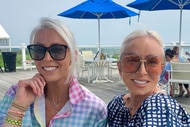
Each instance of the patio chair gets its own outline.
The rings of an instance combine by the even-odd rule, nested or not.
[[[112,76],[112,70],[118,70],[117,63],[115,63],[111,62],[108,67],[108,75],[109,77]]]
[[[111,62],[108,67],[108,76],[111,77],[112,77],[113,72],[111,71],[116,70],[118,73],[118,68],[117,63],[113,62]],[[119,76],[119,72],[118,75],[119,81],[121,79],[120,74]]]
[[[32,72],[34,61],[35,60],[25,60],[24,63],[26,64],[26,68],[23,69],[25,69],[29,68]]]
[[[84,60],[82,59],[84,59],[82,55],[80,54],[79,53],[78,60],[78,78],[84,77],[83,76],[83,74],[84,72],[88,72],[87,77],[88,75],[88,82],[90,82],[90,76],[91,78],[90,71],[91,67],[89,64],[88,66],[86,65],[85,64]]]
[[[178,83],[189,84],[190,84],[190,62],[171,62],[171,69],[168,74],[169,74],[169,79],[168,84],[172,86],[172,93],[175,98],[175,91],[179,91],[178,90]],[[177,87],[177,90],[176,89]]]
[[[93,59],[95,55],[94,55],[92,51],[82,51],[82,55],[84,59]]]

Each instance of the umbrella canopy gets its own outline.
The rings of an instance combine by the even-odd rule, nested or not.
[[[86,1],[81,3],[81,4],[74,6],[74,7],[59,14],[57,15],[60,16],[72,18],[85,19],[98,19],[98,51],[100,51],[101,53],[100,42],[100,19],[111,19],[116,18],[114,19],[120,18],[124,18],[138,15],[137,13],[130,10],[116,3],[111,0],[88,0]]]
[[[139,10],[155,11],[158,10],[180,10],[180,16],[179,33],[179,46],[181,46],[181,38],[182,22],[182,11],[183,9],[187,10],[190,9],[190,0],[137,0],[131,3],[127,4],[127,6],[132,7]]]

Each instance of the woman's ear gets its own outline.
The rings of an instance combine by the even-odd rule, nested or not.
[[[117,61],[117,65],[120,76],[122,77],[121,68],[121,62],[119,61]]]

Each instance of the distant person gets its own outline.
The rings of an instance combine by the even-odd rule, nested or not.
[[[43,18],[40,23],[39,26],[35,27],[31,34],[30,41],[31,44],[27,47],[31,56],[35,63],[38,73],[33,76],[32,78],[18,81],[16,85],[11,86],[0,103],[0,126],[7,127],[13,127],[17,126],[28,127],[102,127],[106,126],[106,121],[107,115],[106,104],[102,100],[85,88],[80,85],[75,76],[74,73],[76,71],[77,63],[77,58],[78,50],[76,46],[74,38],[70,30],[63,24],[60,21],[48,18]]]
[[[177,61],[181,62],[185,62],[185,60],[179,56],[179,47],[178,46],[174,46],[173,48],[175,55],[174,56],[174,60]],[[178,97],[182,97],[184,95],[185,91],[182,85],[182,83],[179,83],[179,93]],[[189,98],[190,97],[190,93],[189,84],[183,84],[187,92],[188,93],[184,96],[187,97]]]
[[[188,57],[187,59],[190,63],[190,52],[186,52],[185,53]]]
[[[173,50],[175,54],[174,59],[175,61],[184,62],[185,61],[179,54],[179,47],[178,46],[174,46],[172,50]]]
[[[190,52],[187,52],[186,50],[185,54],[189,56],[190,56]]]
[[[168,82],[169,76],[168,78],[169,74],[168,76],[168,71],[172,70],[171,69],[171,62],[173,61],[174,55],[174,51],[170,49],[166,49],[165,52],[165,56],[166,62],[163,70],[161,75],[160,76],[159,84],[164,85],[169,85],[167,84]],[[164,86],[165,89],[167,93],[170,91],[170,95],[173,96],[172,89],[173,89],[171,85],[169,90],[168,86]]]
[[[190,116],[180,104],[169,95],[161,91],[158,86],[158,82],[161,74],[164,67],[165,61],[164,51],[163,47],[162,40],[158,33],[154,31],[139,30],[133,32],[126,37],[121,46],[120,55],[120,59],[117,64],[118,65],[119,73],[124,83],[128,89],[129,93],[119,95],[114,97],[109,103],[107,108],[108,110],[108,126],[111,127],[183,127],[190,127]]]
[[[171,70],[171,66],[170,62],[172,62],[174,57],[174,55],[173,50],[169,49],[166,49],[165,52],[166,63],[165,64],[164,69],[160,77],[160,82],[164,84],[168,82],[168,77],[166,75],[167,75],[167,71],[170,70]],[[165,78],[167,77],[167,79]]]

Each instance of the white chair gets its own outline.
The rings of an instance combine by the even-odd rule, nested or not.
[[[81,54],[83,57],[83,59],[93,59],[95,55],[94,55],[92,51],[82,51],[82,54]],[[87,62],[84,62],[84,65],[87,66],[91,66],[91,63]]]
[[[24,61],[26,65],[26,68],[29,68],[32,72],[33,64],[34,64],[34,60],[26,60]]]
[[[108,71],[108,75],[109,77],[112,76],[112,70],[118,70],[117,63],[115,63],[111,62],[110,64],[109,62]]]
[[[92,51],[82,51],[82,55],[84,59],[93,59],[94,57],[94,55]]]
[[[112,75],[112,71],[114,70],[118,72],[118,68],[117,63],[113,62],[111,62],[110,64],[109,62],[108,71],[108,76],[111,77]],[[118,75],[119,81],[121,79],[120,74],[119,76],[119,72]]]
[[[84,77],[83,76],[83,74],[85,71],[89,73],[87,74],[88,78],[88,82],[90,82],[90,76],[91,78],[90,72],[91,66],[86,66],[84,60],[83,61],[83,57],[80,53],[78,57],[78,78]]]
[[[176,84],[178,85],[178,83],[186,84],[190,84],[190,62],[171,62],[171,70],[169,72],[169,77],[168,84],[172,86],[172,92],[174,97],[175,95],[175,89],[176,87],[178,92],[178,86],[176,86]]]

